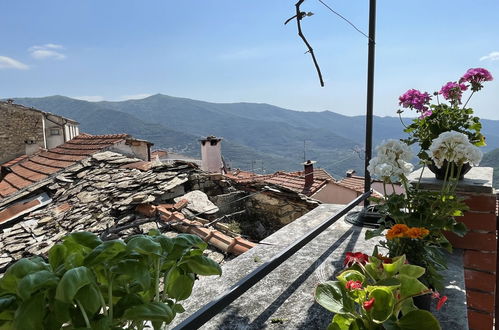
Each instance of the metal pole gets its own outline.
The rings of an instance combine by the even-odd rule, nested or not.
[[[365,173],[364,192],[370,191],[371,187],[371,178],[367,168],[372,157],[372,142],[373,120],[373,107],[374,85],[374,76],[375,54],[375,29],[376,7],[376,0],[370,0],[369,15],[369,33],[368,56],[367,92],[367,101],[366,124],[365,157]],[[365,207],[369,205],[369,201],[366,199],[364,203]]]

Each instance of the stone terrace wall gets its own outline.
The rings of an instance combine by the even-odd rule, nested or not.
[[[17,105],[10,104],[5,102],[0,102],[0,163],[3,163],[25,153],[25,139],[34,140],[42,147],[44,146],[43,139],[43,122],[42,115],[35,111],[31,111],[27,108]]]

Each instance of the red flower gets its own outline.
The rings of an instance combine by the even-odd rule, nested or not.
[[[448,296],[444,296],[440,298],[437,304],[437,311],[440,310],[443,305],[444,305],[448,298],[446,297]]]
[[[345,285],[346,289],[349,290],[355,290],[362,289],[362,283],[361,281],[357,281],[349,280]]]
[[[360,252],[354,252],[356,253],[348,252],[347,251],[346,256],[344,262],[344,266],[349,267],[357,263],[364,265],[368,262],[368,257],[367,255]]]
[[[375,300],[375,298],[374,297],[369,300],[363,303],[363,308],[364,306],[365,310],[369,311],[373,307]]]

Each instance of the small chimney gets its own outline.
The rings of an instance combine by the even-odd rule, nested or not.
[[[40,150],[40,146],[37,144],[35,140],[25,140],[25,154],[29,156],[34,154]]]
[[[308,160],[308,161],[303,163],[304,167],[305,184],[305,188],[307,188],[311,187],[314,181],[314,177],[313,170],[314,172],[313,165],[313,164],[317,162],[315,161]]]
[[[221,152],[221,144],[222,138],[218,138],[214,136],[209,136],[200,140],[201,144],[201,156],[202,162],[201,169],[204,171],[214,173],[223,173],[224,165]]]
[[[351,169],[346,172],[346,177],[352,177],[356,172],[355,170]]]

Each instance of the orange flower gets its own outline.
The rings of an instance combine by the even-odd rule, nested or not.
[[[409,228],[407,225],[403,224],[395,224],[386,234],[386,238],[389,240],[391,240],[395,238],[398,238],[405,237],[406,233],[409,229]]]
[[[429,234],[429,230],[423,227],[412,227],[414,228],[410,228],[406,233],[406,236],[410,238],[417,239],[421,239],[425,237],[425,236]]]

